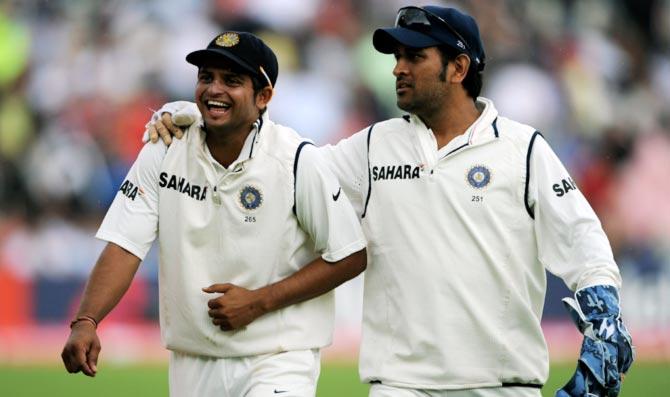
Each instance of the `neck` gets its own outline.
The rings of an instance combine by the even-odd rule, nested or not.
[[[449,101],[437,111],[423,114],[416,114],[432,131],[436,138],[439,149],[443,147],[456,137],[463,134],[476,120],[481,113],[477,108],[474,101],[469,97],[457,100]]]
[[[229,166],[238,158],[246,140],[252,128],[244,129],[239,129],[235,131],[217,131],[205,128],[206,136],[205,141],[211,153],[215,160],[225,167]]]

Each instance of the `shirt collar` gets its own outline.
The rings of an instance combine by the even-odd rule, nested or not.
[[[205,168],[206,172],[214,171],[215,173],[207,177],[214,183],[223,175],[230,171],[237,172],[245,168],[243,163],[253,158],[259,147],[259,143],[264,126],[272,122],[268,119],[267,111],[254,122],[250,131],[245,140],[239,155],[236,160],[232,162],[228,168],[225,168],[215,160],[207,147],[205,139],[205,134],[204,125],[202,121],[198,124],[198,129],[196,134],[192,134],[195,138],[193,141],[194,145],[192,149],[196,150],[196,155],[200,160]]]
[[[231,165],[231,167],[238,163],[246,161],[254,157],[259,147],[262,135],[263,127],[270,122],[267,109],[252,125],[252,128],[246,138],[242,148],[238,157]],[[198,132],[199,131],[197,144],[206,152],[209,150],[205,150],[206,145],[205,136],[206,138],[206,133],[204,129],[204,121],[200,120],[198,127]]]
[[[476,101],[476,108],[482,112],[475,122],[463,133],[468,137],[468,145],[476,145],[488,142],[499,137],[496,123],[498,115],[498,112],[491,100],[483,97],[478,97]]]
[[[498,112],[491,100],[483,97],[478,97],[476,101],[476,108],[482,112],[479,116],[466,130],[463,134],[455,138],[453,144],[457,144],[457,146],[465,145],[469,146],[476,145],[488,142],[498,137],[496,122],[498,116]],[[413,124],[420,127],[422,130],[429,131],[424,122],[414,113],[404,117]]]
[[[262,137],[261,131],[268,120],[267,115],[267,109],[263,115],[256,120],[252,125],[252,129],[246,139],[242,149],[238,158],[235,162],[240,162],[248,160],[254,157],[255,154],[258,150],[260,141]]]

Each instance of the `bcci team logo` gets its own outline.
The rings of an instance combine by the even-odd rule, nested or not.
[[[240,203],[244,209],[249,210],[253,210],[257,208],[262,204],[263,198],[262,194],[255,186],[247,185],[240,191],[239,198]]]
[[[467,180],[470,185],[475,188],[479,189],[483,188],[489,184],[491,180],[491,173],[489,169],[485,166],[481,165],[477,165],[469,169],[467,176]]]
[[[220,34],[222,35],[218,36],[215,43],[219,46],[224,47],[230,47],[234,46],[239,43],[240,38],[238,34],[233,32],[227,32],[229,33]]]

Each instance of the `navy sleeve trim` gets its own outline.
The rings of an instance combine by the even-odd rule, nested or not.
[[[528,383],[512,382],[503,382],[501,387],[525,387],[532,388],[541,389],[543,388],[543,384]]]
[[[365,218],[371,194],[372,180],[371,174],[370,159],[370,147],[371,135],[373,128],[375,124],[374,124],[369,127],[367,138],[367,153],[368,175],[368,190],[364,208],[361,218]]]
[[[526,175],[524,197],[524,201],[525,207],[529,215],[533,219],[535,219],[533,210],[530,207],[528,202],[529,194],[530,167],[530,160],[534,143],[537,136],[543,137],[539,131],[535,131],[530,141],[527,152],[526,161]]]
[[[294,202],[292,210],[293,210],[293,214],[297,216],[296,205],[296,197],[297,171],[299,158],[302,150],[306,145],[314,145],[310,142],[308,141],[304,141],[299,144],[299,145],[296,151],[293,168],[294,184]]]

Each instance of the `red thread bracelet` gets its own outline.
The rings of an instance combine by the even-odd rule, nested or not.
[[[70,328],[71,328],[77,323],[81,321],[87,321],[91,322],[94,326],[95,329],[97,329],[98,323],[93,317],[85,315],[76,318],[70,322]]]

